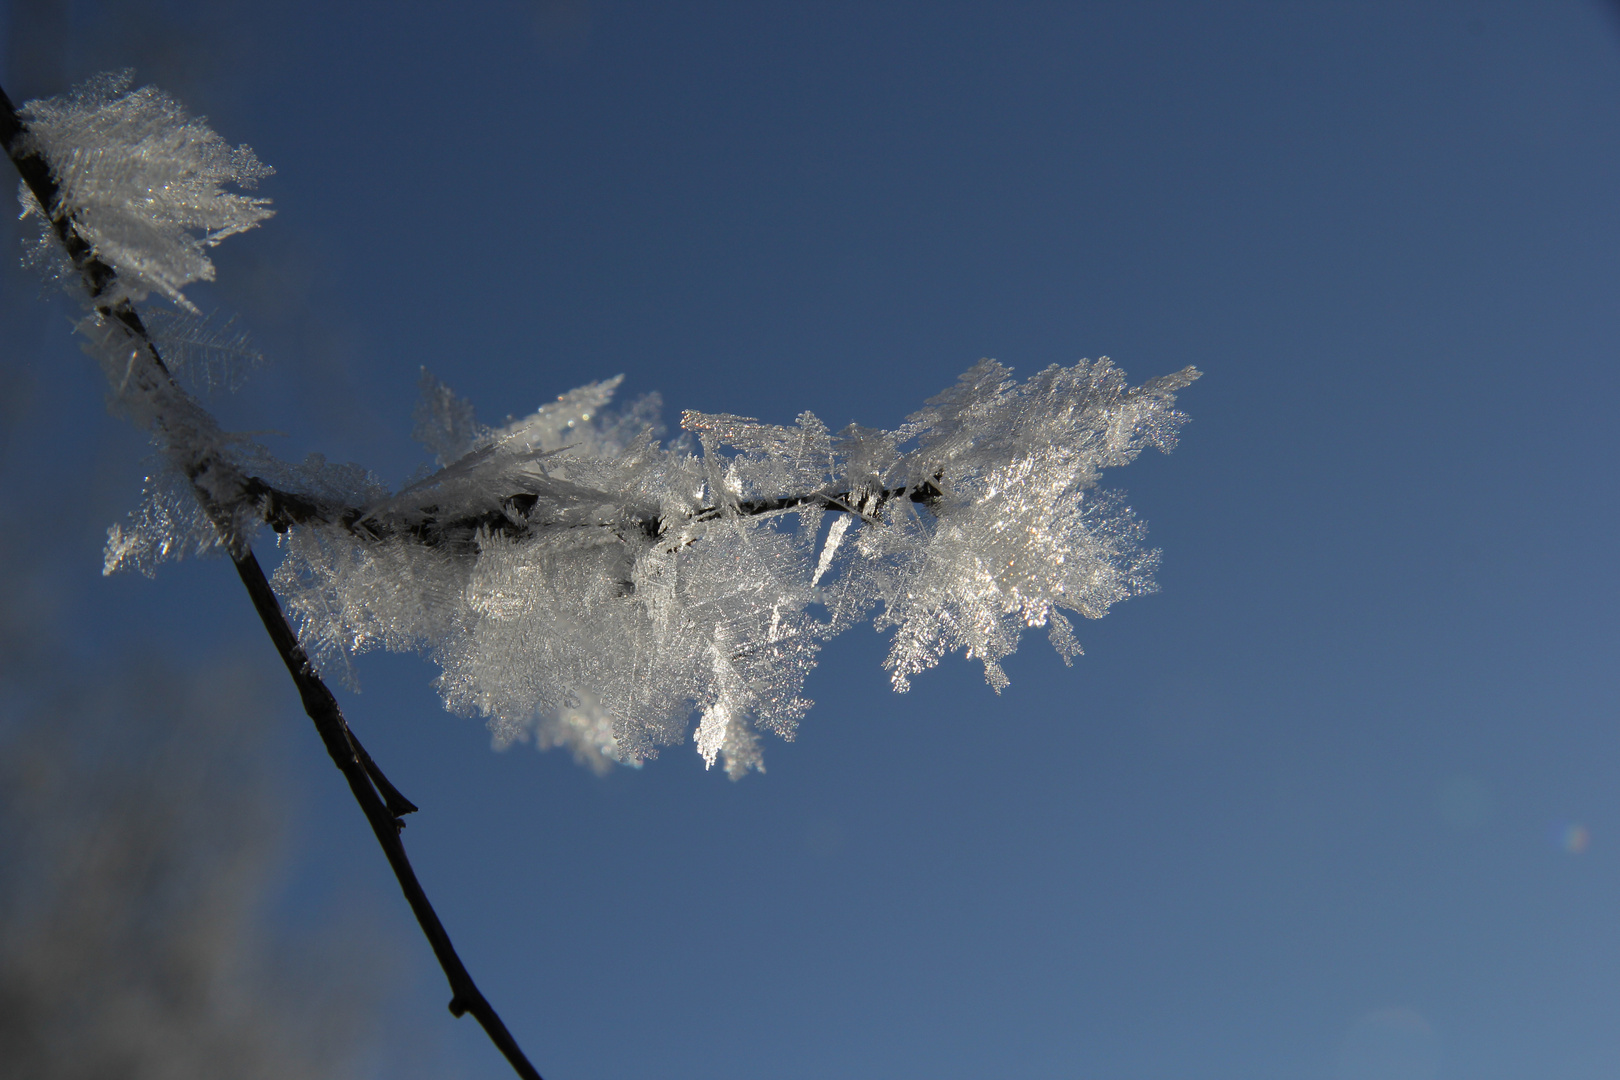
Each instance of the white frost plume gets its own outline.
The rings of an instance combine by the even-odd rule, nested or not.
[[[59,189],[60,206],[42,209],[26,186],[19,188],[24,214],[37,216],[46,229],[45,216],[67,210],[97,256],[116,271],[119,295],[97,298],[112,303],[125,298],[138,301],[155,291],[189,311],[196,311],[180,291],[191,282],[213,279],[216,271],[205,250],[271,216],[268,200],[224,191],[226,183],[250,190],[272,173],[246,146],[230,147],[201,119],[189,117],[172,98],[150,86],[131,90],[131,71],[98,75],[66,96],[29,102],[20,110],[35,145],[50,163]]]
[[[618,380],[587,385],[502,430],[478,426],[470,406],[428,378],[417,430],[442,459],[453,446],[464,456],[358,515],[364,528],[405,527],[373,540],[327,526],[293,531],[276,581],[312,655],[332,666],[369,647],[424,649],[443,667],[438,686],[451,710],[485,716],[499,744],[532,737],[542,746],[567,746],[586,764],[639,763],[684,737],[733,777],[761,766],[760,731],[791,738],[809,703],[801,691],[823,641],[866,617],[895,632],[887,662],[896,690],[954,650],[981,661],[994,689],[1007,684],[999,662],[1016,649],[1023,629],[1043,627],[1066,663],[1082,652],[1063,610],[1094,619],[1125,597],[1152,591],[1157,552],[1143,548],[1143,529],[1117,496],[1096,487],[1101,469],[1126,463],[1147,446],[1169,450],[1182,419],[1172,393],[1197,377],[1192,369],[1132,389],[1107,359],[1048,369],[1019,384],[997,363],[984,361],[895,432],[851,428],[834,435],[811,413],[784,427],[733,416],[686,413],[682,425],[698,436],[698,453],[660,443],[605,408]]]

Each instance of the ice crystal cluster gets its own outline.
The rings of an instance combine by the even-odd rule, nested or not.
[[[245,231],[271,215],[267,200],[224,191],[224,184],[250,189],[272,172],[245,146],[231,148],[202,119],[188,117],[173,99],[150,86],[131,91],[132,71],[101,74],[65,97],[29,102],[20,111],[36,147],[50,161],[63,206],[71,207],[77,228],[103,261],[115,270],[122,296],[139,301],[154,291],[187,310],[194,310],[180,290],[194,281],[214,279],[215,270],[205,251],[231,235]],[[43,207],[23,185],[20,195],[25,215],[35,216],[42,226],[32,260],[60,270],[57,239],[49,233],[47,211],[54,214],[60,207]]]
[[[645,761],[663,747],[691,738],[704,761],[737,776],[761,765],[761,733],[790,738],[810,704],[802,689],[824,640],[862,621],[893,632],[886,664],[896,691],[954,651],[980,662],[997,692],[1008,682],[1000,664],[1027,629],[1043,629],[1066,663],[1081,651],[1068,615],[1098,618],[1115,602],[1150,590],[1157,553],[1143,547],[1143,528],[1099,476],[1149,447],[1169,451],[1182,421],[1173,394],[1199,376],[1193,367],[1132,388],[1107,358],[1048,368],[1019,383],[1002,364],[984,359],[895,429],[829,428],[807,411],[791,426],[688,410],[676,441],[661,441],[654,397],[610,411],[618,379],[582,386],[507,426],[483,426],[468,404],[424,371],[415,434],[438,461],[438,471],[394,491],[357,466],[284,465],[255,444],[223,434],[190,397],[157,377],[129,378],[141,360],[101,314],[86,324],[124,406],[153,430],[163,461],[140,512],[110,534],[107,567],[146,569],[178,554],[222,546],[241,552],[266,522],[280,534],[283,559],[273,581],[316,664],[341,674],[366,649],[423,651],[442,668],[437,685],[449,709],[486,718],[499,744],[531,738],[541,746],[566,746],[594,767]],[[264,171],[246,149],[234,151],[160,95],[103,82],[65,101],[31,106],[53,165],[74,177],[138,144],[149,174],[249,181]],[[178,284],[198,277],[195,246],[175,241],[177,214],[107,179],[69,190],[109,226],[93,240],[135,284],[179,301]],[[267,212],[259,199],[223,205],[197,199],[215,209],[203,241],[252,225]]]

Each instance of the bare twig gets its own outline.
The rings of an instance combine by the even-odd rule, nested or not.
[[[238,572],[267,631],[299,691],[302,701],[333,761],[342,772],[358,802],[450,984],[453,994],[449,1007],[455,1016],[471,1013],[519,1075],[529,1080],[541,1080],[538,1074],[467,971],[415,875],[399,835],[403,822],[395,815],[415,810],[381,775],[352,734],[330,690],[315,673],[286,620],[262,570],[252,552],[233,559]],[[394,798],[409,809],[394,809]]]

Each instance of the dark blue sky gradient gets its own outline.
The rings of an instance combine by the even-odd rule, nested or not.
[[[1007,666],[1014,684],[998,698],[960,657],[890,694],[875,634],[854,631],[825,650],[798,742],[766,745],[767,774],[732,784],[684,748],[599,780],[561,754],[493,753],[477,723],[442,714],[419,659],[367,657],[351,720],[397,784],[422,806],[405,838],[469,965],[548,1078],[1042,1077],[1357,1080],[1582,1080],[1620,1076],[1620,574],[1616,570],[1620,298],[1620,16],[1600,4],[883,4],[631,5],[251,5],[200,15],[193,43],[100,48],[181,96],[280,171],[265,185],[279,216],[219,250],[220,282],[197,299],[239,312],[276,365],[219,408],[238,427],[284,431],[277,451],[358,460],[399,482],[424,458],[407,439],[421,364],[499,420],[585,381],[625,372],[627,393],[661,390],[668,408],[891,426],[983,355],[1020,371],[1107,354],[1139,380],[1195,363],[1207,374],[1181,398],[1192,419],[1179,450],[1112,474],[1165,550],[1161,592],[1078,628],[1088,655],[1066,670],[1037,634]],[[93,519],[65,540],[61,589],[99,642],[141,637],[176,652],[234,649],[272,665],[225,563],[173,566],[156,579],[96,580],[100,531],[136,498],[139,470],[55,308],[25,338],[41,359],[40,410],[86,436],[39,467],[96,470]],[[302,852],[286,918],[315,896],[348,889],[405,924],[362,822],[311,736],[300,743]],[[425,947],[408,941],[398,1021],[437,1075],[504,1076],[470,1021],[451,1022]],[[273,682],[295,726],[295,695]]]

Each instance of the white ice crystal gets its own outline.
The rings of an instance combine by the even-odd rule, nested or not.
[[[225,183],[250,190],[273,171],[244,146],[231,148],[201,120],[189,117],[172,98],[149,86],[131,90],[132,72],[99,75],[65,97],[29,102],[19,110],[35,147],[49,160],[59,191],[60,206],[41,208],[26,187],[20,189],[24,212],[43,219],[66,208],[80,233],[101,260],[116,270],[119,294],[99,300],[141,299],[153,291],[194,312],[181,290],[191,282],[214,279],[214,268],[205,250],[271,216],[267,200],[224,191]]]
[[[897,689],[953,650],[982,662],[993,688],[1007,684],[998,662],[1015,650],[1024,627],[1043,627],[1066,662],[1081,651],[1062,609],[1093,619],[1129,595],[1150,591],[1157,553],[1142,548],[1142,529],[1116,496],[1096,487],[1100,469],[1126,463],[1147,445],[1169,450],[1182,417],[1172,409],[1173,393],[1197,376],[1191,369],[1133,389],[1107,360],[1051,368],[1020,384],[1002,366],[985,361],[895,432],[849,429],[835,436],[810,413],[790,427],[689,411],[682,424],[700,439],[696,455],[643,438],[608,438],[625,425],[603,409],[610,384],[592,384],[501,430],[478,427],[468,407],[433,380],[423,385],[431,446],[449,442],[432,432],[465,431],[466,456],[358,515],[357,529],[409,529],[380,538],[333,526],[294,530],[276,580],[312,654],[332,666],[369,647],[425,649],[442,666],[439,689],[452,710],[484,715],[501,743],[533,737],[543,745],[569,745],[583,760],[640,762],[690,732],[701,757],[735,775],[760,766],[759,730],[790,738],[809,704],[801,690],[822,641],[866,616],[895,631],[888,662]]]
[[[1106,358],[1049,368],[1020,383],[998,362],[983,360],[893,431],[850,426],[836,433],[808,412],[789,425],[686,411],[679,440],[661,442],[655,397],[610,411],[619,377],[581,387],[502,427],[480,424],[472,407],[424,371],[415,431],[440,468],[395,491],[358,466],[281,463],[255,442],[225,433],[159,358],[164,348],[206,373],[215,356],[242,352],[230,329],[160,321],[146,339],[99,296],[81,326],[112,384],[114,402],[151,433],[158,450],[143,509],[108,537],[108,572],[225,546],[240,556],[263,523],[280,533],[283,561],[272,578],[313,662],[352,679],[351,658],[372,648],[424,651],[442,668],[436,685],[449,709],[486,718],[496,742],[564,746],[593,768],[639,763],[689,737],[704,761],[736,776],[761,767],[761,733],[791,739],[808,707],[803,685],[824,640],[865,619],[894,634],[886,663],[897,691],[952,651],[979,661],[997,692],[1008,683],[1001,665],[1028,628],[1042,628],[1066,663],[1082,651],[1065,612],[1098,619],[1118,600],[1152,590],[1157,554],[1120,496],[1098,487],[1100,474],[1151,447],[1169,451],[1182,421],[1173,394],[1199,376],[1192,367],[1133,388]],[[213,274],[203,248],[266,217],[263,201],[220,192],[224,181],[249,186],[266,171],[245,147],[234,150],[162,94],[106,76],[68,98],[24,107],[31,134],[63,188],[59,207],[117,273],[117,300],[157,291],[182,304],[181,285]]]
[[[171,372],[196,390],[206,394],[218,391],[233,392],[240,389],[249,373],[263,362],[263,357],[234,317],[205,316],[182,310],[149,309],[144,312],[145,325]]]

